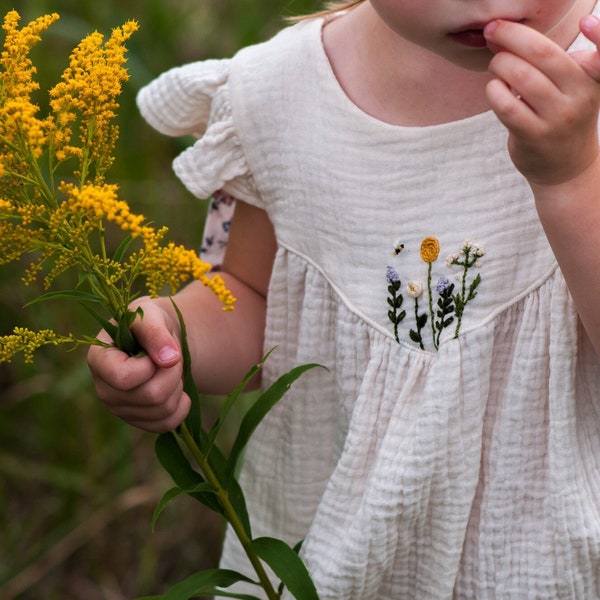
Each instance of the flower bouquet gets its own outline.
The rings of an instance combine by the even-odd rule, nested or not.
[[[153,228],[143,215],[134,214],[120,197],[118,186],[105,180],[112,162],[118,130],[115,120],[122,83],[127,80],[125,43],[138,27],[133,20],[114,30],[107,40],[98,32],[86,36],[73,51],[60,81],[49,92],[49,113],[42,118],[31,96],[38,88],[30,52],[43,33],[59,16],[55,14],[43,16],[19,28],[20,15],[12,10],[3,18],[4,43],[0,59],[0,265],[29,259],[22,278],[24,284],[33,286],[40,280],[44,291],[33,301],[76,301],[110,334],[114,345],[133,356],[142,352],[131,332],[131,324],[144,314],[129,307],[144,290],[153,297],[166,289],[172,295],[190,279],[199,279],[218,296],[225,310],[233,310],[235,301],[219,275],[210,275],[210,266],[193,251],[166,240],[167,228]],[[318,594],[296,549],[275,538],[253,538],[244,496],[235,475],[244,448],[258,424],[298,377],[316,365],[302,365],[285,374],[254,401],[243,417],[228,456],[217,446],[218,436],[232,408],[262,364],[256,365],[223,403],[218,420],[208,431],[203,427],[199,396],[193,381],[183,319],[174,302],[181,326],[184,361],[184,385],[193,405],[185,422],[177,430],[157,437],[156,450],[160,462],[176,482],[157,505],[153,525],[168,502],[185,493],[220,514],[235,532],[255,572],[255,579],[231,570],[216,569],[197,573],[159,597],[171,600],[186,599],[203,594],[248,599],[257,597],[225,590],[240,581],[255,585],[258,592],[270,599],[280,598],[284,589],[300,600],[316,600]],[[0,338],[0,362],[7,362],[21,352],[26,362],[32,362],[36,350],[43,346],[65,344],[71,348],[86,344],[108,345],[94,337],[73,332],[59,333],[50,328],[39,331],[18,327]],[[64,289],[56,289],[67,272],[76,273],[75,283]],[[272,585],[264,564],[281,580],[277,586]],[[112,248],[108,238],[120,240]]]

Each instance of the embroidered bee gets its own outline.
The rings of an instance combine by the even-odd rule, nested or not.
[[[394,244],[393,253],[396,256],[400,254],[404,249],[405,245],[399,241],[398,241]]]

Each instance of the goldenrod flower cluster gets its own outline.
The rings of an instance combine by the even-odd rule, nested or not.
[[[138,280],[143,279],[148,292],[155,296],[166,288],[173,294],[189,279],[198,279],[215,292],[226,310],[232,309],[235,300],[219,276],[210,277],[211,265],[200,260],[196,253],[173,243],[165,243],[166,228],[153,228],[143,215],[133,213],[127,203],[119,197],[118,185],[105,182],[105,173],[112,163],[118,130],[115,120],[121,86],[127,79],[125,43],[138,27],[133,20],[115,29],[107,40],[98,32],[90,34],[74,49],[60,82],[49,91],[50,111],[43,119],[38,117],[39,110],[30,97],[39,87],[35,79],[36,69],[29,57],[32,47],[41,40],[41,35],[59,16],[55,14],[43,16],[20,28],[17,11],[11,11],[3,18],[4,46],[0,56],[0,265],[31,255],[30,263],[23,276],[25,284],[31,284],[42,275],[44,288],[50,289],[59,275],[70,269],[77,269],[78,289],[58,291],[65,297],[87,298],[96,307],[101,306],[104,314],[91,310],[104,325],[110,318],[127,327],[132,320],[129,305],[140,291]],[[18,327],[11,335],[0,337],[0,363],[21,351],[29,361],[36,347],[66,342],[95,343],[93,339],[76,340],[72,335],[61,336],[48,330],[35,333]],[[112,240],[120,231],[122,240],[116,249],[110,249],[106,240],[109,229]]]
[[[104,43],[104,36],[98,32],[90,33],[72,52],[69,65],[62,75],[62,81],[50,90],[51,106],[57,124],[52,141],[57,160],[61,161],[71,156],[77,156],[83,164],[80,175],[85,180],[89,166],[94,166],[96,180],[100,180],[113,161],[112,153],[119,129],[113,122],[119,105],[117,99],[121,92],[122,83],[129,78],[125,66],[125,43],[137,29],[137,23],[130,21],[120,28],[115,29],[109,40]],[[72,124],[79,121],[78,140],[73,140]]]
[[[26,328],[16,327],[12,334],[0,337],[0,362],[10,362],[13,356],[19,353],[23,353],[25,362],[29,363],[33,362],[34,352],[42,346],[51,345],[55,345],[66,343],[77,344],[76,338],[72,335],[62,336],[48,329],[37,331],[32,331]]]
[[[166,245],[144,254],[141,263],[141,268],[146,277],[148,291],[152,295],[156,295],[165,287],[169,287],[172,293],[181,287],[181,285],[190,279],[198,279],[213,291],[223,304],[225,310],[231,310],[236,300],[226,287],[222,278],[218,275],[208,276],[210,265],[199,258],[196,252],[171,242]]]
[[[39,108],[31,101],[31,94],[40,87],[33,78],[37,70],[28,55],[32,47],[41,40],[41,33],[59,18],[54,14],[40,17],[22,28],[18,29],[19,17],[17,11],[11,11],[5,17],[3,27],[5,38],[4,47],[0,55],[0,135],[3,142],[0,151],[0,177],[4,178],[11,173],[26,176],[29,165],[28,156],[37,159],[41,156],[51,124],[49,119],[40,120],[36,116]],[[14,152],[15,147],[25,149],[27,153]]]

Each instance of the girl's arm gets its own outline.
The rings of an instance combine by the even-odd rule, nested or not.
[[[598,136],[598,116],[600,100],[600,56],[596,50],[569,55],[545,36],[521,24],[496,20],[485,29],[486,37],[491,44],[503,49],[491,60],[490,69],[497,78],[488,83],[488,97],[494,111],[509,131],[509,151],[515,165],[527,179],[533,192],[540,219],[575,303],[581,320],[598,354],[600,350],[600,156]],[[585,35],[598,46],[600,42],[600,21],[590,15],[582,21],[581,28]]]
[[[265,212],[238,201],[236,207],[227,250],[221,275],[237,300],[234,311],[224,312],[214,294],[199,282],[192,282],[174,297],[185,320],[195,379],[200,390],[206,393],[226,393],[235,387],[252,365],[262,358],[267,291],[276,245],[271,224]],[[148,354],[142,358],[132,358],[114,348],[91,347],[87,357],[98,396],[112,412],[133,425],[149,431],[158,432],[174,429],[185,418],[190,406],[189,398],[182,391],[182,363],[177,318],[169,298],[147,299],[139,300],[144,316],[134,323],[134,335]],[[103,331],[99,337],[110,341]]]

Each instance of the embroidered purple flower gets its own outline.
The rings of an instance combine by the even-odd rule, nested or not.
[[[401,309],[404,300],[402,294],[400,293],[401,281],[397,271],[389,265],[386,270],[386,277],[388,285],[388,293],[389,295],[387,299],[388,307],[388,317],[394,327],[394,337],[399,343],[399,336],[398,329],[400,322],[406,317],[406,311]]]
[[[452,284],[448,278],[444,276],[440,277],[436,285],[436,291],[439,295],[443,295],[448,289]]]
[[[388,283],[391,284],[400,282],[400,278],[397,272],[392,266],[388,266],[386,272],[386,278]]]

